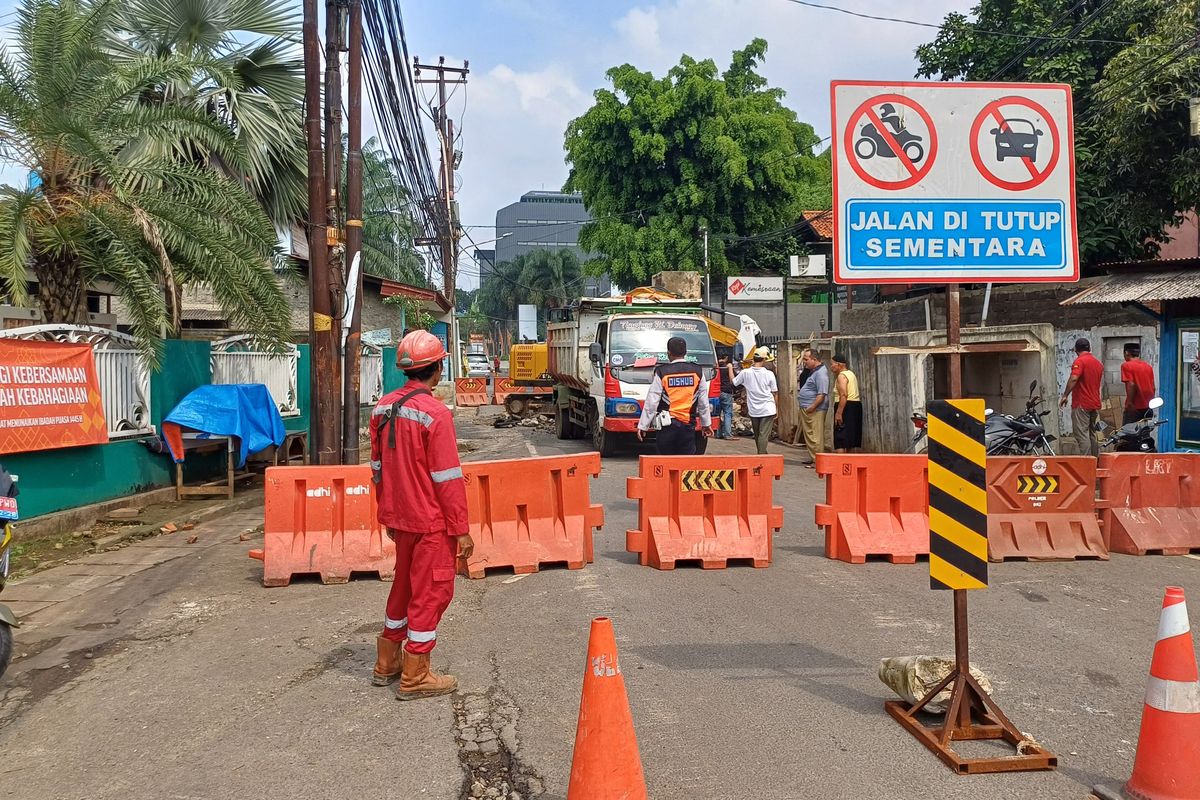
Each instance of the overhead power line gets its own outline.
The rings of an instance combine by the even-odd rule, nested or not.
[[[877,15],[857,11],[832,5],[812,2],[805,0],[786,0],[794,4],[806,7],[836,12],[860,18],[940,30],[949,26],[945,22],[937,23]],[[970,32],[974,34],[1016,39],[1043,39],[1039,34],[1022,34],[1005,31],[990,30],[972,27]],[[1136,44],[1129,41],[1093,38],[1077,40],[1082,42],[1104,43],[1125,45]],[[1051,41],[1055,41],[1073,37],[1046,37]]]

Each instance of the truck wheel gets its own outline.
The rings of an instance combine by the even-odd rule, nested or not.
[[[556,437],[560,440],[568,440],[577,438],[578,434],[577,430],[577,426],[570,421],[569,407],[565,408],[559,407],[555,416],[555,427]]]
[[[601,457],[610,457],[616,453],[616,435],[604,429],[599,417],[598,411],[593,408],[588,412],[588,422],[593,448],[600,453]]]

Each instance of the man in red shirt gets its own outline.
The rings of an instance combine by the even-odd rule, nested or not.
[[[1104,372],[1103,364],[1092,355],[1090,341],[1085,338],[1078,338],[1074,348],[1077,355],[1071,369],[1071,375],[1060,401],[1060,407],[1065,407],[1069,399],[1072,406],[1072,424],[1073,434],[1079,455],[1099,456],[1098,443],[1094,433],[1101,405],[1100,390]]]
[[[443,359],[448,355],[439,338],[419,329],[405,336],[397,346],[397,364],[409,379],[405,386],[382,397],[370,420],[371,465],[378,503],[378,520],[396,546],[396,573],[387,603],[384,630],[378,638],[373,683],[385,686],[401,678],[395,694],[401,701],[447,694],[457,689],[457,678],[430,671],[430,654],[436,644],[437,626],[453,598],[456,557],[470,557],[474,544],[468,533],[467,499],[452,415],[445,405],[434,397],[431,390],[441,380]]]
[[[1149,407],[1150,400],[1155,396],[1155,382],[1153,367],[1140,358],[1140,343],[1132,342],[1124,346],[1124,362],[1121,368],[1121,378],[1126,390],[1126,397],[1123,416],[1123,424],[1127,425],[1153,415]]]

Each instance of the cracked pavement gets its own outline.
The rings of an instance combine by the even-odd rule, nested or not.
[[[1059,771],[963,778],[954,775],[893,722],[881,706],[891,693],[876,678],[879,657],[920,653],[947,654],[952,646],[949,596],[928,591],[927,565],[849,565],[826,560],[811,508],[823,498],[823,483],[799,465],[800,452],[775,446],[789,466],[775,493],[787,514],[770,569],[652,571],[624,550],[624,530],[636,525],[636,504],[623,496],[634,457],[607,459],[592,498],[606,507],[606,527],[596,535],[596,562],[581,571],[553,569],[522,577],[503,570],[480,581],[457,580],[457,596],[441,627],[433,664],[459,676],[460,692],[453,697],[401,704],[369,681],[387,586],[369,578],[326,587],[305,578],[279,590],[261,587],[261,564],[245,555],[262,537],[238,538],[262,522],[255,508],[218,515],[196,526],[197,544],[161,536],[38,574],[4,592],[39,606],[16,633],[16,660],[0,685],[0,796],[24,800],[297,797],[493,798],[563,800],[567,787],[590,618],[612,617],[650,793],[660,799],[941,798],[1080,798],[1097,782],[1120,783],[1130,772],[1163,585],[1181,585],[1200,604],[1200,559],[1114,556],[1111,562],[992,564],[992,587],[971,595],[972,658],[992,679],[997,700],[1013,721],[1059,755]],[[529,429],[493,430],[486,418],[464,413],[458,423],[471,460],[580,452],[584,446]],[[713,442],[712,454],[753,452],[751,441]]]

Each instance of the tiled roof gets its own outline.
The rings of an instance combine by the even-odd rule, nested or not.
[[[809,224],[817,235],[823,239],[832,239],[834,234],[832,211],[825,211],[814,210],[810,211],[802,211],[801,215]]]

